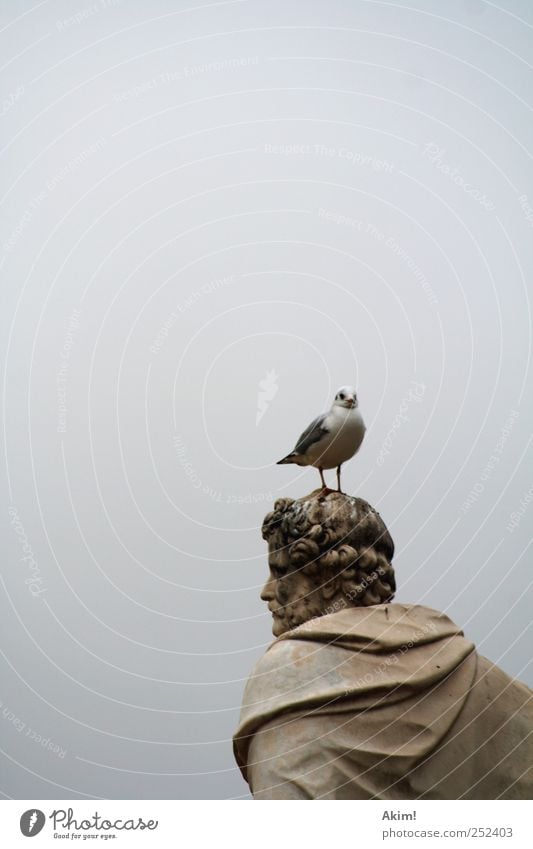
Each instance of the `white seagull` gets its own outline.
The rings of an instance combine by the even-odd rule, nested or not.
[[[340,475],[341,465],[356,454],[362,443],[366,429],[358,407],[358,399],[352,386],[343,386],[338,391],[330,410],[314,419],[299,438],[293,451],[276,464],[288,464],[292,463],[302,466],[310,465],[318,468],[324,490],[328,490],[323,475],[323,469],[337,468],[337,491],[341,492]]]

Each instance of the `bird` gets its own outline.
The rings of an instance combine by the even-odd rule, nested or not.
[[[337,491],[342,493],[340,475],[341,465],[355,455],[361,446],[365,434],[366,428],[360,412],[356,393],[353,387],[347,385],[340,388],[336,394],[331,409],[315,418],[298,439],[294,449],[276,464],[296,464],[300,466],[311,465],[319,470],[323,491],[329,491],[322,471],[336,467],[337,479]]]

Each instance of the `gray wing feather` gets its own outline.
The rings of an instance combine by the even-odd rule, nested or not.
[[[327,417],[327,412],[316,417],[304,431],[299,438],[294,449],[294,453],[304,455],[312,444],[316,443],[325,435],[329,433],[329,429],[324,425]]]

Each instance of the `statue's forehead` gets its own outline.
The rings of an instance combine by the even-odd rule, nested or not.
[[[273,534],[268,541],[268,545],[269,557],[277,558],[283,554],[284,547],[283,540],[279,534]]]

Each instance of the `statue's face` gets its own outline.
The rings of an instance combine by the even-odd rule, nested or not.
[[[314,584],[301,568],[292,566],[286,550],[279,547],[274,537],[269,542],[269,576],[261,593],[261,597],[268,605],[273,617],[273,625],[272,632],[276,637],[323,613],[324,603],[320,588],[316,588]]]

